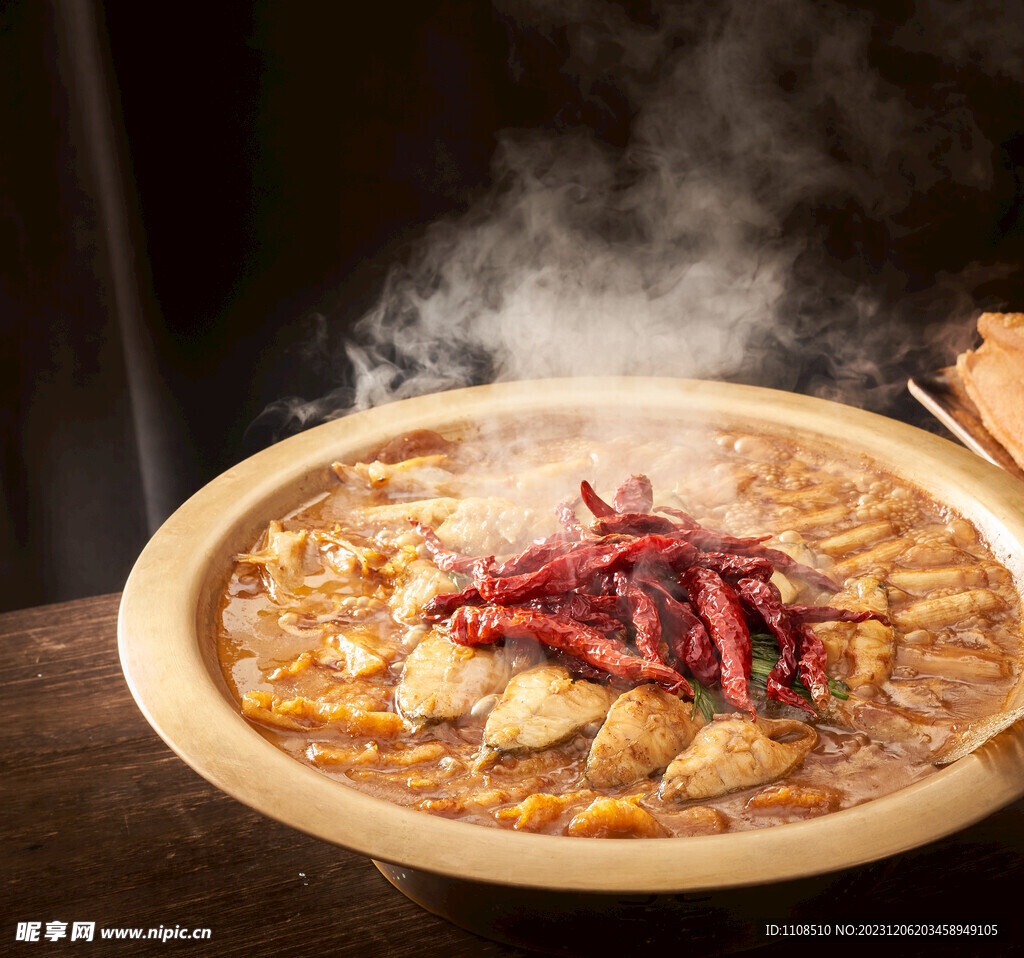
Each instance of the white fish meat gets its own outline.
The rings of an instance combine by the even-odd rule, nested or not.
[[[666,766],[689,745],[704,722],[702,714],[689,703],[653,684],[639,686],[621,694],[611,707],[604,723],[593,742],[586,767],[587,778],[596,788],[607,788],[631,784]]]
[[[459,502],[456,508],[435,530],[438,537],[448,548],[470,555],[503,554],[523,545],[533,530],[535,519],[533,512],[506,498],[494,497],[490,498],[468,497]]]
[[[599,722],[605,718],[614,696],[605,686],[583,680],[574,679],[563,666],[547,663],[517,674],[508,684],[501,698],[489,715],[484,732],[485,748],[500,752],[544,749],[567,740],[592,723]]]
[[[439,594],[457,591],[454,580],[446,573],[437,568],[433,561],[418,558],[411,561],[396,578],[396,585],[388,601],[392,614],[396,620],[409,623],[416,621],[422,608],[430,599]]]
[[[399,712],[413,724],[451,720],[471,711],[477,701],[504,688],[512,671],[503,650],[487,647],[468,647],[454,644],[440,631],[432,630],[407,657],[397,689],[396,702]]]
[[[804,722],[759,718],[754,721],[740,717],[717,719],[700,729],[691,744],[666,769],[660,790],[661,798],[682,801],[714,798],[731,792],[772,782],[794,770],[818,740],[817,732]]]

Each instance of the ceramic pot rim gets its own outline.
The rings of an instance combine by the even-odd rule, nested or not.
[[[1024,484],[955,444],[907,425],[849,407],[794,394],[731,384],[651,378],[594,378],[494,384],[413,398],[338,419],[276,444],[227,471],[197,493],[167,520],[142,552],[124,588],[118,623],[119,652],[129,688],[150,724],[186,763],[217,787],[260,812],[304,832],[386,862],[459,878],[529,887],[616,893],[665,893],[727,888],[806,877],[858,865],[913,848],[964,828],[1024,794],[1024,727],[1019,723],[974,754],[893,795],[809,821],[738,833],[691,838],[615,841],[526,834],[446,820],[372,798],[306,767],[275,747],[242,718],[218,670],[211,623],[214,602],[229,571],[231,555],[247,546],[269,519],[290,512],[324,487],[324,471],[332,460],[357,455],[402,431],[504,416],[608,410],[710,418],[723,423],[844,443],[947,502],[978,524],[1021,588],[1024,577]]]

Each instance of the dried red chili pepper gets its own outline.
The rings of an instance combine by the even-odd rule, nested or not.
[[[777,589],[768,581],[777,567],[825,589],[836,589],[828,576],[762,544],[768,537],[737,537],[703,528],[690,514],[667,506],[652,514],[653,493],[646,477],[633,475],[616,490],[613,506],[601,499],[587,481],[580,484],[582,499],[594,515],[590,528],[599,538],[588,537],[568,500],[555,509],[563,531],[532,543],[526,550],[499,563],[492,556],[470,557],[446,549],[430,528],[417,525],[440,568],[473,575],[473,584],[457,593],[436,596],[425,605],[424,616],[435,621],[450,616],[454,640],[471,644],[518,636],[535,639],[576,659],[575,671],[597,669],[635,681],[654,680],[678,689],[685,678],[673,665],[684,667],[705,685],[720,680],[725,697],[734,706],[755,713],[749,697],[751,646],[743,605],[776,636],[781,656],[768,677],[769,696],[811,712],[809,706],[789,686],[799,672],[819,708],[828,700],[825,648],[806,623],[818,621],[861,621],[885,616],[817,606],[785,606]],[[614,636],[631,623],[638,656]],[[684,601],[680,586],[689,594],[690,603]]]
[[[570,539],[579,540],[585,538],[586,532],[573,507],[573,502],[570,498],[558,503],[555,510],[556,516],[565,533]]]
[[[645,590],[632,582],[626,574],[619,572],[616,576],[616,589],[619,596],[625,600],[635,630],[634,643],[645,659],[654,662],[665,662],[661,649],[662,637],[662,626],[657,608],[653,600]]]
[[[587,585],[594,574],[617,562],[622,544],[618,542],[601,542],[581,547],[554,558],[533,571],[505,577],[483,577],[475,583],[487,601],[493,603],[517,604],[539,597],[571,591],[580,590]]]
[[[616,511],[614,507],[603,500],[596,492],[587,480],[583,480],[580,487],[581,495],[584,503],[594,516],[607,516],[614,515]]]
[[[647,513],[638,512],[595,517],[590,523],[590,531],[595,535],[602,536],[616,534],[640,535],[649,534],[669,534],[679,530],[678,524],[665,517]]]
[[[824,712],[829,703],[831,695],[826,674],[827,653],[822,642],[809,626],[802,624],[796,624],[795,629],[800,641],[800,655],[798,666],[800,677],[810,693],[813,701],[819,712]]]
[[[420,616],[427,621],[439,621],[446,618],[463,606],[478,606],[485,603],[476,586],[471,585],[458,592],[437,594],[432,597],[422,606]]]
[[[683,676],[664,664],[649,661],[629,653],[623,645],[593,629],[560,615],[541,613],[520,607],[487,606],[480,608],[462,607],[451,617],[450,636],[457,644],[472,645],[492,643],[506,637],[525,637],[535,639],[550,647],[563,650],[611,674],[633,682],[654,681],[671,691],[693,696],[692,691]]]
[[[696,679],[706,685],[711,685],[720,679],[720,663],[715,654],[713,642],[700,618],[689,605],[668,596],[663,600],[663,607],[668,620],[662,624],[668,633],[670,645]],[[673,634],[680,635],[680,643],[677,650],[672,638]]]
[[[793,604],[787,607],[787,612],[792,620],[803,624],[832,621],[857,623],[872,620],[878,621],[887,626],[891,624],[884,613],[867,610],[860,610],[856,611],[827,606],[812,606]]]
[[[739,555],[763,558],[772,563],[778,571],[806,581],[822,590],[835,592],[837,587],[833,580],[824,573],[797,561],[781,550],[767,547],[761,543],[772,537],[768,536],[750,537],[736,537],[701,528],[676,533],[681,537],[690,542],[704,552],[725,552]]]
[[[409,519],[410,523],[423,538],[425,547],[431,555],[436,566],[443,571],[469,575],[477,578],[488,574],[495,564],[495,556],[466,556],[448,549],[441,541],[431,527],[414,519]]]
[[[594,681],[608,681],[609,675],[605,671],[569,653],[556,648],[548,647],[548,654],[552,660],[566,668],[574,677]]]
[[[672,653],[701,684],[710,685],[719,680],[720,668],[713,643],[703,623],[690,606],[674,597],[665,584],[652,575],[638,575],[634,571],[634,581],[655,596],[661,610],[662,632]]]
[[[540,612],[561,614],[589,625],[604,633],[627,629],[624,619],[628,617],[628,609],[623,610],[618,596],[593,595],[577,592],[566,592],[557,595],[540,597],[525,603],[526,607]]]
[[[838,587],[834,580],[825,573],[794,559],[786,553],[780,550],[763,547],[757,554],[762,556],[774,564],[777,570],[788,576],[802,580],[816,587],[821,591],[836,593]]]
[[[536,571],[555,558],[570,553],[578,544],[562,538],[553,537],[534,542],[523,551],[491,566],[484,574],[496,577],[507,577]]]
[[[696,549],[687,542],[660,536],[646,536],[611,542],[604,541],[584,545],[566,554],[555,558],[534,572],[502,578],[482,577],[474,582],[485,600],[493,603],[518,604],[540,596],[578,590],[585,591],[599,573],[610,572],[630,566],[646,557],[668,568],[682,568],[690,564],[696,555]]]
[[[701,524],[690,514],[680,509],[667,506],[659,506],[658,511],[674,517],[678,524],[685,529],[698,529],[702,528]]]
[[[754,578],[768,581],[774,572],[773,564],[763,557],[753,556],[743,556],[719,552],[702,552],[695,558],[695,564],[705,568],[711,569],[724,578]]]
[[[653,506],[653,489],[650,479],[645,475],[638,475],[629,476],[618,488],[613,497],[613,504],[617,513],[649,513]]]
[[[680,580],[719,652],[721,685],[727,701],[754,716],[755,710],[749,696],[749,678],[752,662],[751,643],[742,608],[736,594],[714,570],[692,566],[681,575]]]
[[[700,527],[690,529],[679,529],[675,534],[692,544],[704,552],[723,552],[739,555],[763,555],[765,548],[762,543],[772,537],[768,535],[753,537],[738,537]]]
[[[424,540],[424,545],[438,567],[444,571],[480,578],[487,576],[507,576],[535,571],[554,558],[572,551],[576,543],[567,539],[556,536],[536,541],[520,553],[510,556],[499,563],[494,556],[467,556],[449,549],[442,543],[432,528],[415,520],[409,520]]]
[[[778,589],[771,583],[752,578],[745,578],[736,582],[736,592],[741,602],[756,612],[777,640],[780,652],[779,660],[766,677],[767,694],[772,698],[816,715],[815,709],[790,687],[797,673],[798,639],[784,607]]]
[[[598,572],[594,575],[586,586],[582,587],[580,591],[585,594],[603,598],[608,597],[617,597],[614,581],[616,572],[608,570],[603,570]]]

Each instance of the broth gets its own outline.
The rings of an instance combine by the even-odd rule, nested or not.
[[[999,712],[1018,678],[1021,644],[1020,600],[1012,578],[968,521],[861,457],[846,457],[836,448],[732,430],[686,430],[675,424],[589,428],[572,420],[553,420],[542,430],[509,424],[447,439],[424,433],[398,438],[360,463],[337,464],[325,494],[278,521],[238,561],[222,602],[219,650],[225,675],[247,717],[279,747],[341,782],[392,802],[489,826],[588,836],[674,836],[753,828],[807,818],[861,803],[924,778],[968,724]],[[766,545],[835,580],[837,593],[822,592],[816,580],[790,571],[772,576],[785,602],[873,610],[882,618],[859,623],[827,621],[811,626],[827,652],[829,674],[848,690],[815,717],[752,687],[753,704],[764,727],[779,730],[741,750],[773,756],[789,747],[809,720],[816,739],[796,765],[779,774],[763,769],[748,784],[729,776],[737,741],[708,743],[708,766],[733,785],[712,798],[670,794],[664,760],[632,780],[595,783],[593,744],[612,703],[634,684],[613,678],[570,677],[566,695],[592,694],[593,703],[572,703],[582,718],[564,737],[533,747],[517,726],[507,748],[487,729],[518,676],[561,674],[567,660],[536,642],[511,639],[478,649],[452,646],[443,620],[424,622],[424,608],[433,596],[458,592],[469,580],[440,570],[410,517],[433,530],[445,548],[469,556],[508,556],[561,529],[554,506],[567,499],[585,527],[589,516],[575,495],[584,479],[606,498],[631,474],[650,477],[656,514],[685,510],[704,527],[740,537],[771,536]],[[718,718],[706,728],[746,735],[752,722],[711,687]],[[676,696],[642,685],[641,738],[660,721],[653,716]],[[669,717],[664,726],[672,733],[682,721]]]

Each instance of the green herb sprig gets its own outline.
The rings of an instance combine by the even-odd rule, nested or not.
[[[752,657],[751,676],[751,683],[762,689],[767,690],[767,677],[781,658],[777,642],[773,636],[759,633],[751,636]],[[826,677],[831,694],[842,700],[849,699],[849,688],[842,680]],[[814,704],[811,694],[798,676],[791,683],[792,689],[809,703]]]
[[[752,655],[751,680],[752,685],[766,692],[767,688],[767,677],[781,657],[777,642],[772,635],[758,633],[751,636]],[[713,691],[692,677],[688,677],[688,681],[694,693],[693,703],[694,709],[693,714],[700,710],[706,722],[710,722],[715,714],[726,708]],[[849,698],[849,687],[840,680],[828,677],[829,690],[837,699],[845,700]],[[809,691],[798,676],[791,682],[791,688],[813,706],[813,700]]]
[[[720,711],[717,700],[707,688],[691,676],[687,681],[693,692],[693,704],[694,708],[691,714],[692,718],[699,709],[702,714],[706,723],[711,722],[715,713]]]

